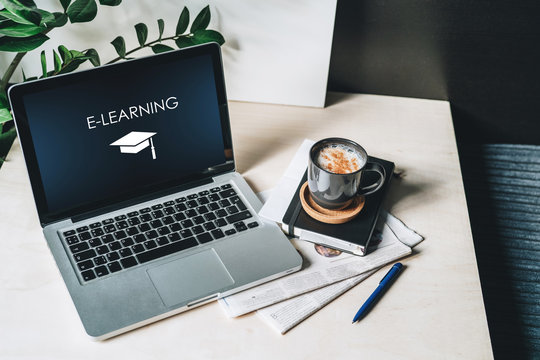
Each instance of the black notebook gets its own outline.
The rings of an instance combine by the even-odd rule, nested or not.
[[[369,157],[369,161],[375,161],[380,163],[385,168],[386,176],[385,181],[380,190],[372,194],[366,196],[366,201],[364,207],[356,218],[346,223],[334,225],[320,222],[310,217],[303,209],[300,200],[299,195],[301,187],[307,180],[307,171],[305,172],[285,213],[282,220],[282,225],[285,232],[292,236],[301,236],[305,240],[358,255],[365,255],[380,212],[381,206],[389,187],[395,166],[393,162],[373,157]],[[373,183],[378,179],[377,175],[371,172],[367,172],[363,175],[362,182],[363,186]]]

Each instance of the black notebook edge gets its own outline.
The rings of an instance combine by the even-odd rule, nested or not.
[[[307,231],[317,234],[315,241],[308,239],[305,240],[315,242],[319,244],[346,252],[361,256],[366,255],[370,240],[378,220],[382,204],[389,189],[395,167],[394,163],[390,161],[370,156],[368,161],[375,161],[381,163],[385,169],[386,175],[385,181],[382,187],[377,193],[367,196],[366,202],[371,201],[376,204],[373,212],[368,220],[369,222],[368,227],[369,231],[365,233],[357,242],[346,240],[318,233],[312,230],[300,228],[296,224],[299,215],[303,213],[308,216],[303,209],[300,200],[299,196],[302,185],[307,181],[307,170],[306,170],[284,215],[282,221],[283,231],[290,236],[299,237],[303,231]],[[336,227],[341,225],[334,225],[317,222],[320,226]],[[357,216],[362,217],[362,212]]]

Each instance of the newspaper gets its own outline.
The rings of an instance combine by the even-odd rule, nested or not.
[[[294,297],[376,269],[411,253],[411,248],[400,241],[388,225],[384,222],[379,228],[375,230],[371,242],[374,246],[370,250],[369,254],[363,257],[353,255],[318,245],[299,239],[291,239],[293,244],[303,257],[303,266],[300,271],[287,276],[221,299],[219,302],[229,317],[236,317],[277,303]]]
[[[348,290],[359,283],[378,270],[376,269],[357,276],[344,280],[322,288],[264,308],[257,311],[257,315],[282,335],[298,324],[333,300]],[[382,211],[381,216],[385,223],[385,228],[391,229],[391,233],[382,231],[382,240],[377,249],[373,254],[376,254],[385,244],[385,242],[392,242],[399,241],[411,247],[413,247],[424,239],[412,230],[405,226],[401,221],[390,214]],[[388,257],[388,263],[393,261]]]

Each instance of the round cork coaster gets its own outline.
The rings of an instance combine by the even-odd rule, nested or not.
[[[332,210],[326,209],[317,204],[312,198],[306,181],[301,188],[300,193],[300,199],[303,208],[309,216],[319,221],[330,224],[341,224],[349,221],[355,218],[360,212],[364,206],[365,202],[365,196],[358,196],[354,198],[348,206],[337,210]]]

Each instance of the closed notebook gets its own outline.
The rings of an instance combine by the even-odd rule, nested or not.
[[[337,225],[324,223],[311,218],[302,208],[299,196],[300,190],[302,186],[307,180],[307,170],[299,182],[295,193],[290,202],[281,222],[284,231],[292,236],[297,236],[305,240],[358,255],[365,255],[381,209],[381,205],[384,199],[390,184],[395,166],[393,162],[373,157],[369,157],[369,161],[379,162],[385,168],[386,176],[384,183],[380,190],[370,195],[366,195],[366,201],[364,207],[357,217],[346,223]],[[367,171],[363,176],[362,183],[367,185],[377,180],[377,175]],[[298,212],[298,216],[294,215]]]

